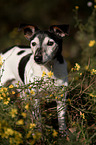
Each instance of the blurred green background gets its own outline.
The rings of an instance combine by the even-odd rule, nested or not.
[[[92,11],[92,8],[93,6],[96,1],[92,0],[90,1],[92,5],[92,6],[88,6],[88,0],[0,0],[0,46],[0,50],[2,50],[13,45],[29,45],[29,43],[23,36],[23,32],[18,32],[18,28],[21,23],[32,24],[34,24],[43,30],[47,29],[51,26],[49,25],[58,24],[69,24],[70,26],[70,34],[64,38],[63,53],[68,63],[69,69],[71,68],[71,67],[76,61],[79,62],[81,58],[80,58],[79,54],[80,52],[80,48],[77,43],[76,38],[76,33],[78,30],[79,29],[75,27],[74,12],[75,6],[79,6],[78,12],[79,14],[79,18],[83,20],[81,21],[85,24],[87,20]]]

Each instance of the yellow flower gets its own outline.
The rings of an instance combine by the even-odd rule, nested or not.
[[[79,6],[75,6],[75,9],[78,10],[79,8]]]
[[[71,68],[71,72],[75,71],[74,70],[74,68]]]
[[[65,95],[63,94],[59,95],[62,97]]]
[[[96,70],[94,69],[91,70],[91,75],[92,75],[96,74]]]
[[[52,112],[51,114],[50,112],[49,117],[52,116]]]
[[[8,97],[9,93],[9,92],[6,93]]]
[[[1,96],[6,97],[6,94],[4,93],[1,94],[3,95]]]
[[[11,128],[7,128],[5,132],[5,134],[9,136],[9,135],[13,135],[14,133],[14,132]]]
[[[96,9],[96,5],[94,5],[95,10]]]
[[[3,87],[0,89],[1,93],[2,91],[6,92],[8,89],[9,88]]]
[[[51,93],[50,97],[54,96],[52,95]]]
[[[80,110],[80,115],[84,120],[85,118],[84,112],[83,114]]]
[[[34,133],[33,138],[34,139],[38,138],[37,137]]]
[[[68,97],[67,101],[68,99],[68,102],[72,102],[71,101]]]
[[[22,134],[14,130],[13,131],[14,135],[13,133],[14,137],[12,136],[13,137],[9,137],[9,139],[10,145],[14,145],[12,144],[17,145],[18,145],[23,143],[22,136]]]
[[[7,100],[10,101],[10,98],[8,96]]]
[[[9,88],[13,88],[15,86],[11,85],[10,84]]]
[[[19,80],[17,84],[16,82],[16,86],[18,89],[20,85]]]
[[[36,128],[36,124],[32,123],[30,123],[30,129],[34,128],[35,126]]]
[[[15,117],[17,113],[17,109],[11,109],[11,112],[10,113],[13,119]]]
[[[55,98],[56,99],[58,99],[57,95]]]
[[[30,109],[29,108],[29,104],[26,104],[25,107],[26,110]]]
[[[9,101],[4,101],[4,104],[7,105],[8,105]]]
[[[47,74],[50,79],[53,75],[53,71],[52,73],[51,71],[47,73]]]
[[[22,112],[21,114],[25,119],[27,115],[26,114],[26,113]]]
[[[12,91],[13,96],[15,93],[15,91]]]
[[[29,86],[29,89],[31,89],[31,86]]]
[[[78,72],[80,69],[80,65],[77,63],[75,63],[75,68]]]
[[[35,95],[35,94],[34,90],[32,90],[29,92],[33,95]]]
[[[54,129],[52,134],[54,138],[55,137],[58,135],[58,131],[57,133]]]
[[[91,93],[90,96],[93,97],[95,96]]]
[[[6,87],[3,87],[1,88],[0,89],[1,94],[3,92],[7,92],[8,89]]]
[[[93,47],[95,44],[95,40],[90,40],[89,45],[88,43],[89,47]]]
[[[47,74],[45,73],[47,72],[43,71],[42,76],[43,77]]]
[[[80,73],[80,76],[82,76],[82,73]]]
[[[19,125],[23,125],[24,123],[23,119],[21,119],[17,121],[16,124]]]
[[[3,63],[2,59],[3,59],[0,55],[0,69]]]
[[[96,97],[96,95],[93,95],[92,93],[88,95],[92,96],[90,97]]]

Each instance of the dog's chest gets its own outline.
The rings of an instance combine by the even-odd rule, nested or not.
[[[40,65],[38,64],[34,61],[34,57],[33,54],[30,58],[30,59],[27,64],[25,70],[25,83],[29,83],[30,81],[33,82],[34,78],[36,79],[37,77],[37,79],[42,77],[43,72],[46,72],[46,74],[49,72],[48,67],[47,69],[44,65]]]
[[[27,63],[25,74],[25,82],[28,83],[31,81],[31,83],[34,79],[35,78],[41,78],[44,71],[46,74],[46,76],[48,76],[48,72],[52,71],[53,73],[53,79],[55,79],[57,83],[55,84],[60,85],[58,86],[65,84],[63,85],[67,85],[67,65],[65,61],[64,60],[64,64],[60,64],[56,59],[53,61],[45,65],[41,65],[37,64],[34,60],[34,58],[32,55],[31,57],[28,63]]]

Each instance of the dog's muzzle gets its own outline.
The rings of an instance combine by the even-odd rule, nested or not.
[[[34,59],[36,63],[42,63],[42,56],[37,56],[39,55],[35,56],[34,55]]]
[[[41,49],[37,49],[37,51],[35,53],[34,59],[36,63],[40,64],[41,62],[42,64],[42,54]]]

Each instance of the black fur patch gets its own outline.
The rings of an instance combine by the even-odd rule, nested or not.
[[[21,51],[20,51],[16,54],[19,55],[20,55],[26,51],[23,50]]]
[[[63,65],[64,61],[63,56],[61,54],[57,56],[57,59],[61,65],[62,63]]]
[[[25,79],[24,81],[24,77],[25,67],[30,58],[30,56],[33,54],[31,53],[27,55],[22,58],[19,64],[18,71],[19,71],[19,75],[21,79],[23,82],[24,84]]]

